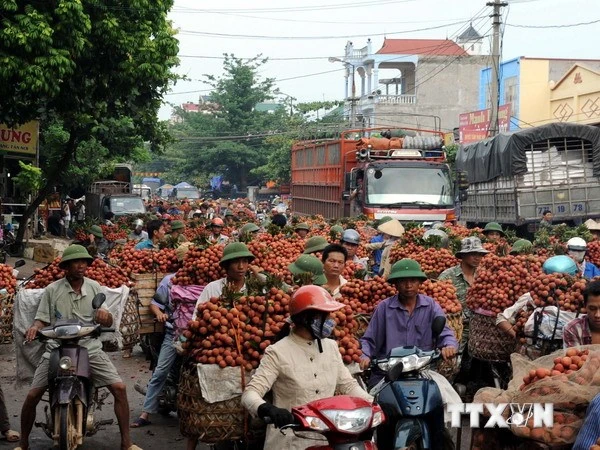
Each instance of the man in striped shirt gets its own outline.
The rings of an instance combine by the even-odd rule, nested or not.
[[[584,304],[588,313],[573,320],[566,325],[563,332],[563,340],[564,348],[593,344],[600,344],[600,281],[589,282],[584,291]]]
[[[591,402],[586,413],[585,420],[575,442],[572,450],[589,450],[600,438],[600,394],[598,394]]]

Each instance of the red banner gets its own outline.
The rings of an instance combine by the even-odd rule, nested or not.
[[[460,114],[459,119],[459,135],[460,143],[463,144],[480,141],[488,137],[488,133],[490,124],[490,110],[486,109],[467,113]],[[499,106],[498,119],[499,132],[509,131],[510,123],[510,104]]]

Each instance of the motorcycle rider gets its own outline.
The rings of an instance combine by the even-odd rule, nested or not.
[[[235,242],[227,245],[224,249],[220,264],[226,270],[226,277],[212,282],[206,285],[199,297],[194,309],[193,319],[195,319],[198,311],[198,305],[205,303],[213,297],[219,297],[223,294],[223,289],[227,286],[233,289],[234,292],[246,292],[246,275],[250,267],[250,264],[255,258],[244,243],[239,242]],[[186,446],[187,450],[194,450],[198,442],[198,438],[188,437]]]
[[[310,230],[309,224],[305,223],[299,223],[294,226],[294,231],[300,238],[305,239],[308,234]]]
[[[488,241],[493,242],[497,241],[502,238],[505,237],[505,233],[502,228],[500,224],[496,222],[490,222],[485,225],[483,232],[484,235]]]
[[[298,450],[323,443],[322,436],[315,435],[315,440],[296,437],[291,431],[284,435],[275,429],[294,422],[290,409],[305,403],[339,394],[360,397],[372,403],[373,398],[361,388],[343,363],[337,344],[332,339],[327,339],[335,326],[335,321],[329,317],[330,313],[341,309],[345,305],[334,300],[329,293],[319,286],[307,285],[298,289],[292,297],[290,304],[290,316],[287,328],[280,334],[287,335],[267,348],[258,368],[242,394],[242,404],[251,414],[262,418],[269,417],[274,425],[268,427],[264,450]],[[266,402],[263,398],[271,389],[273,393],[273,404]]]
[[[165,333],[159,354],[157,364],[148,385],[141,414],[131,425],[132,429],[146,426],[151,424],[149,416],[158,412],[159,403],[158,397],[166,382],[169,374],[177,357],[177,352],[174,345],[175,333],[175,325],[170,321],[173,311],[171,300],[171,289],[172,285],[171,280],[176,274],[172,273],[166,275],[159,284],[156,293],[168,299],[167,306],[161,304],[153,300],[149,307],[159,323],[164,323],[165,327]],[[182,262],[189,249],[191,243],[184,243],[176,250],[178,262]]]
[[[229,241],[229,237],[220,233],[223,231],[225,224],[221,218],[214,218],[211,220],[210,229],[211,233],[208,238],[210,243],[214,243],[220,245],[225,245]]]
[[[106,255],[110,248],[110,243],[104,237],[102,228],[98,225],[92,225],[89,230],[89,244],[87,245],[87,249],[91,256],[96,256],[97,254]]]
[[[95,311],[92,307],[92,298],[101,291],[100,285],[95,281],[85,277],[85,272],[93,259],[82,245],[72,244],[64,251],[59,267],[65,271],[65,277],[54,282],[47,286],[41,299],[34,322],[25,335],[26,341],[32,341],[43,327],[53,324],[59,319],[79,319],[90,322],[95,322],[105,327],[110,327],[113,323],[113,316],[103,307]],[[96,387],[106,386],[114,398],[114,409],[118,422],[121,435],[121,450],[142,450],[137,446],[132,444],[129,431],[129,406],[127,398],[126,387],[109,358],[102,350],[100,339],[88,337],[80,340],[79,345],[87,348],[92,379]],[[24,402],[21,413],[21,437],[19,450],[29,450],[29,437],[35,420],[36,408],[48,386],[48,376],[50,351],[58,345],[55,341],[49,341],[46,345],[46,351],[35,372],[30,390]]]
[[[348,229],[343,232],[340,243],[346,250],[348,254],[347,261],[350,261],[354,263],[364,270],[368,270],[368,258],[361,258],[356,255],[360,242],[360,234],[354,229]]]
[[[513,327],[516,322],[521,311],[528,308],[532,310],[536,309],[531,293],[527,292],[518,298],[514,304],[497,315],[496,320],[496,326],[501,330],[512,338],[516,338],[516,333]],[[578,269],[574,261],[569,257],[565,255],[558,255],[549,258],[545,261],[542,267],[543,272],[548,275],[553,274],[563,274],[573,276],[577,275]],[[533,359],[540,356],[532,352],[529,356]],[[538,311],[544,308],[537,308]]]
[[[323,249],[322,257],[321,259],[323,264],[325,277],[328,281],[322,286],[330,292],[334,299],[341,298],[340,288],[348,282],[342,275],[348,256],[347,250],[342,246],[338,244],[331,244]]]
[[[144,223],[142,219],[136,219],[134,223],[134,228],[128,236],[128,240],[138,241],[137,242],[148,239],[148,234],[147,232],[143,230]]]
[[[563,336],[564,347],[566,348],[584,345],[596,344],[600,344],[600,281],[592,281],[586,287],[583,293],[584,299],[584,305],[586,309],[586,314],[574,319],[567,324],[564,329]]]
[[[150,221],[147,225],[148,235],[148,239],[143,240],[139,242],[134,246],[135,250],[158,250],[159,242],[164,238],[165,232],[165,227],[163,223],[160,219],[156,219]]]
[[[415,346],[425,351],[433,350],[433,340],[431,326],[434,318],[438,316],[444,316],[442,309],[432,298],[419,293],[421,283],[427,279],[417,261],[406,258],[395,263],[387,280],[397,288],[398,294],[384,300],[376,308],[365,333],[360,340],[363,353],[360,364],[362,369],[368,368],[372,358],[382,358],[387,356],[392,349],[401,346]],[[446,325],[438,339],[438,347],[444,360],[448,360],[456,355],[458,348],[458,344],[453,331]],[[378,381],[374,375],[372,382]]]
[[[600,270],[592,262],[584,260],[587,250],[587,244],[585,240],[579,237],[573,237],[567,241],[567,248],[568,254],[576,263],[582,276],[587,279],[591,279],[597,276],[600,276]]]

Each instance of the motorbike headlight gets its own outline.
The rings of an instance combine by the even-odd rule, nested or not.
[[[61,325],[63,326],[58,326],[54,328],[55,333],[57,338],[69,339],[70,338],[77,337],[82,327],[78,325]]]
[[[307,417],[306,420],[310,428],[319,431],[325,431],[329,430],[329,428],[320,418],[314,417]]]
[[[384,413],[381,411],[376,411],[373,415],[372,425],[371,425],[373,428],[378,426],[379,425],[384,422],[385,418]]]
[[[385,372],[389,371],[391,368],[398,364],[398,363],[403,361],[403,358],[389,358],[387,361],[378,363],[377,365],[379,369]]]
[[[60,370],[61,369],[65,371],[70,370],[72,366],[72,361],[70,357],[66,356],[60,358],[59,363]]]
[[[401,358],[399,358],[403,365],[403,372],[408,372],[420,369],[428,364],[432,358],[432,356],[428,356],[420,357],[416,354],[412,354]]]
[[[331,420],[337,429],[345,432],[358,434],[366,430],[370,425],[372,414],[372,408],[370,407],[359,408],[354,410],[323,410],[322,413]]]

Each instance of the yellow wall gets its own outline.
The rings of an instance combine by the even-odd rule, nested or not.
[[[519,117],[522,122],[519,126],[526,127],[528,123],[536,126],[544,123],[544,121],[551,117],[550,110],[550,90],[548,76],[549,78],[549,61],[540,59],[532,59],[520,58],[520,85],[519,98],[520,106]]]
[[[550,107],[552,117],[555,112],[563,112],[562,121],[571,122],[575,122],[583,124],[594,124],[600,122],[600,74],[577,65],[551,92],[550,97]]]

